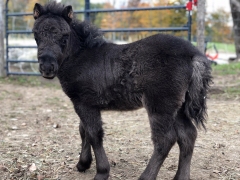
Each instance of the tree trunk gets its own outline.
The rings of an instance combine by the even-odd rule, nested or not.
[[[2,77],[6,75],[5,69],[4,66],[5,68],[4,52],[4,26],[5,28],[4,23],[4,1],[2,0],[0,0],[0,77]]]
[[[200,51],[205,54],[205,2],[207,1],[203,0],[198,0],[197,9],[197,46]]]
[[[234,33],[235,45],[237,60],[239,61],[240,57],[240,0],[230,0],[230,4],[232,16],[233,22],[233,29]]]

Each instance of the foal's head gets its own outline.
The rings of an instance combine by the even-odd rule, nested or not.
[[[62,62],[67,49],[70,32],[70,27],[69,25],[73,19],[73,15],[72,6],[64,6],[55,2],[51,2],[44,6],[39,5],[41,4],[36,3],[33,12],[33,14],[35,21],[33,29],[34,36],[38,47],[38,54],[39,70],[43,77],[50,79],[54,78],[57,73],[58,69]]]

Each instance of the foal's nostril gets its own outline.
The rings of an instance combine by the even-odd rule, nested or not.
[[[51,71],[54,71],[54,64],[51,64]]]
[[[42,63],[40,65],[39,63],[40,70],[42,70],[43,72],[44,68],[44,67]]]

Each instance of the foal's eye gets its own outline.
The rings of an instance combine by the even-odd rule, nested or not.
[[[62,40],[61,38],[61,43],[62,45],[66,45],[67,41],[69,36],[67,35],[63,35]]]
[[[62,42],[64,44],[66,44],[67,40],[65,39],[63,39]]]
[[[62,50],[64,49],[67,43],[67,42],[69,35],[63,35],[60,41],[60,43]]]

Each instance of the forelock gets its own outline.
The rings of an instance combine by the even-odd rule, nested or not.
[[[49,2],[43,6],[43,10],[42,14],[43,13],[42,15],[47,14],[51,14],[55,15],[62,16],[62,12],[64,9],[65,5],[61,4],[62,3],[58,3],[55,1],[51,1]]]

